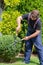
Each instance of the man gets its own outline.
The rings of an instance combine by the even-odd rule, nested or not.
[[[25,55],[24,59],[25,63],[29,63],[30,62],[30,58],[33,44],[35,45],[39,59],[40,63],[40,65],[43,65],[43,49],[41,37],[41,21],[39,17],[39,11],[37,10],[33,10],[33,11],[29,13],[19,17],[17,19],[18,26],[16,30],[18,32],[20,29],[20,25],[22,20],[25,19],[27,20],[28,24],[28,29],[26,37],[23,38],[24,41],[25,39]]]

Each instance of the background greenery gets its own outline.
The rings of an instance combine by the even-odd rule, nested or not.
[[[21,39],[19,37],[11,35],[4,35],[0,37],[0,58],[4,59],[3,60],[3,61],[10,62],[11,60],[15,61],[15,56],[20,52],[21,48],[21,40],[20,42]]]
[[[4,0],[5,5],[4,6],[4,10],[2,14],[2,21],[0,23],[0,32],[4,35],[15,35],[16,33],[17,22],[16,21],[18,16],[28,13],[35,9],[39,10],[40,14],[40,16],[42,24],[42,45],[43,43],[43,0]],[[26,35],[28,24],[27,26],[27,21],[23,20],[21,24],[21,28],[22,26],[21,30],[18,35],[21,39],[22,38]],[[22,42],[21,47],[24,52],[24,47],[23,43],[25,42]]]

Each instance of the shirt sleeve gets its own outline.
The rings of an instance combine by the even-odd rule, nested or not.
[[[36,29],[37,30],[41,30],[41,20],[39,20],[36,26],[37,26]]]
[[[22,18],[27,20],[28,19],[28,15],[30,14],[25,14],[21,16],[23,17]]]

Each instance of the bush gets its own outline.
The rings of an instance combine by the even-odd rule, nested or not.
[[[14,34],[17,26],[16,18],[17,20],[17,18],[20,14],[20,12],[16,11],[4,11],[2,15],[2,23],[0,23],[1,24],[3,25],[0,26],[1,28],[0,32],[1,30],[2,34],[6,35],[4,34],[6,34],[10,35],[8,34]]]
[[[12,1],[10,0],[4,0],[4,1],[7,7],[8,6],[13,7],[19,5],[20,1],[21,0],[15,0],[17,1],[13,0]]]
[[[21,48],[21,43],[20,45],[21,41],[20,42],[21,39],[19,37],[11,35],[2,35],[4,36],[0,36],[0,58],[1,56],[3,60],[9,62],[11,60],[15,61],[13,60],[15,60],[15,56],[20,52]]]
[[[18,6],[20,2],[20,0],[15,0],[17,1],[13,0],[12,1],[10,0],[4,0],[5,5],[4,9],[5,7],[5,9],[2,14],[2,23],[0,23],[1,24],[0,27],[0,32],[5,35],[9,34],[7,35],[12,34],[14,34],[17,26],[17,22],[16,21],[17,17],[21,15],[19,11],[17,10],[16,9],[17,5]]]

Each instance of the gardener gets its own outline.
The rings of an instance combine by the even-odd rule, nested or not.
[[[43,65],[43,49],[41,37],[41,21],[39,17],[39,11],[37,10],[33,10],[33,11],[27,14],[22,15],[24,16],[19,16],[17,19],[18,27],[16,29],[17,33],[18,31],[19,33],[21,21],[25,19],[26,19],[28,24],[28,28],[27,32],[26,37],[23,38],[24,41],[25,39],[25,55],[24,59],[25,63],[29,63],[30,62],[30,58],[32,50],[33,43],[35,47],[36,48],[39,59],[40,63],[40,65]]]

